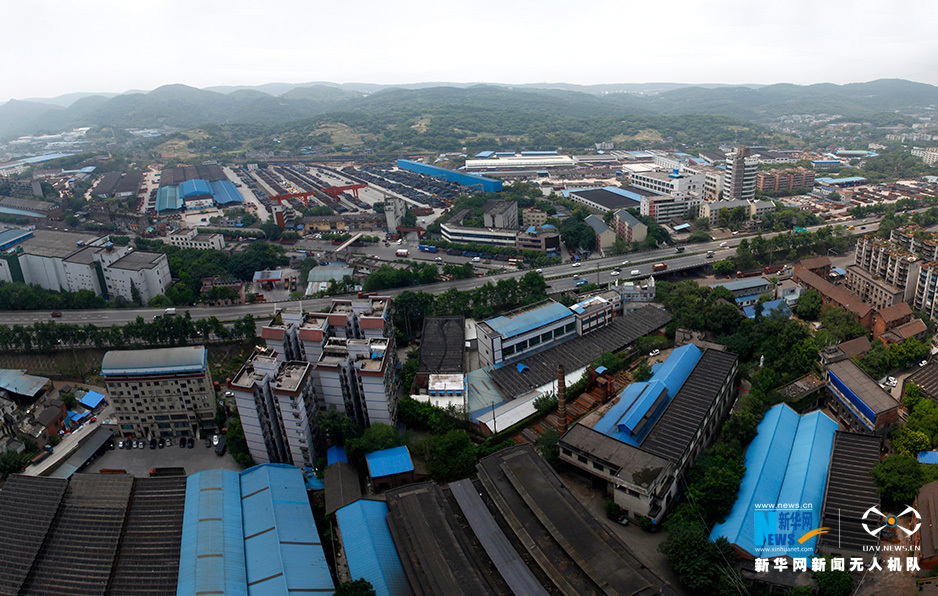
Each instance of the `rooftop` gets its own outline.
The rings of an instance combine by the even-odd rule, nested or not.
[[[414,466],[407,446],[400,446],[366,454],[366,460],[370,478],[377,478],[414,471]]]
[[[465,317],[425,317],[420,346],[418,371],[436,373],[462,373],[464,369],[465,345]]]
[[[336,511],[336,518],[351,578],[363,578],[371,584],[377,596],[395,596],[412,593],[387,523],[388,507],[384,501],[361,499]]]
[[[876,415],[895,409],[899,407],[898,401],[882,388],[851,360],[844,360],[827,365],[828,372],[835,376],[838,381],[831,380],[837,388],[846,393],[847,398],[851,400],[871,421],[875,421]]]
[[[0,389],[4,390],[12,394],[34,397],[51,381],[48,378],[30,375],[21,370],[9,369],[0,369]]]
[[[821,535],[818,540],[819,548],[863,551],[864,547],[878,545],[878,539],[864,531],[862,526],[864,514],[869,507],[878,505],[880,501],[879,494],[870,472],[880,460],[881,438],[877,435],[837,431],[835,435],[822,518],[819,527],[830,527],[830,533]],[[923,525],[923,547],[925,533]]]
[[[766,286],[772,286],[771,282],[762,277],[756,277],[752,278],[746,278],[711,284],[708,286],[712,288],[719,287],[723,287],[732,292],[740,292],[762,288]]]
[[[883,318],[887,324],[912,316],[913,312],[909,304],[905,302],[898,302],[890,306],[877,312],[878,316]]]
[[[938,480],[925,485],[920,489],[917,500],[917,506],[922,518],[922,524],[920,530],[921,549],[920,558],[927,559],[935,557],[938,553]]]
[[[508,339],[556,322],[568,317],[573,317],[570,309],[560,303],[550,300],[545,303],[537,304],[489,319],[480,324],[483,328],[486,326],[504,339]]]
[[[66,232],[47,230],[35,230],[32,237],[23,241],[19,244],[24,253],[49,258],[65,258],[76,252],[83,246],[92,244],[102,239],[101,235],[97,234]]]
[[[633,196],[638,193],[629,194],[620,192],[615,192],[607,188],[598,188],[600,189],[580,190],[570,191],[570,194],[575,195],[586,201],[597,204],[605,210],[613,210],[625,208],[638,208],[640,205],[640,196]]]
[[[343,461],[338,461],[329,465],[324,473],[325,513],[329,514],[362,498],[362,492],[358,474],[353,466]]]
[[[305,362],[283,362],[278,370],[274,380],[275,388],[287,391],[296,391],[310,369],[312,365]]]
[[[159,261],[167,259],[162,253],[157,253],[142,251],[134,251],[113,262],[108,266],[109,268],[136,271],[151,269],[157,265]]]
[[[782,527],[772,528],[771,522],[764,524],[757,521],[756,506],[763,503],[780,504],[797,503],[813,518],[806,523],[800,515],[806,512],[800,509],[796,526],[791,527],[797,538],[809,530],[818,527],[837,423],[818,410],[802,417],[785,404],[779,404],[770,409],[759,424],[757,434],[747,449],[745,459],[746,474],[743,478],[733,509],[723,522],[715,525],[710,536],[713,541],[722,536],[753,557],[769,557],[778,556],[805,557],[814,552],[817,538],[813,537],[800,544],[776,544],[766,539],[767,532],[780,531]]]
[[[180,347],[134,350],[111,350],[104,355],[101,372],[102,376],[121,376],[165,374],[196,372],[205,372],[207,365],[207,349],[203,346]]]

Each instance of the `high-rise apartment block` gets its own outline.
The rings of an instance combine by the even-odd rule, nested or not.
[[[333,408],[364,426],[376,423],[395,424],[400,387],[394,337],[389,318],[389,297],[369,297],[360,299],[334,300],[328,313],[279,312],[262,330],[261,336],[267,343],[267,350],[256,352],[230,385],[235,394],[249,448],[255,461],[313,465],[323,440],[316,426],[316,416],[322,410]]]
[[[764,192],[783,191],[791,190],[797,188],[804,188],[809,189],[813,187],[815,179],[815,171],[804,168],[793,168],[795,169],[774,170],[758,171],[756,175],[756,187]]]
[[[736,199],[749,200],[755,198],[755,193],[758,164],[758,159],[751,156],[749,148],[740,147],[733,153],[727,154],[726,169],[726,174],[723,181],[724,193],[723,199],[728,200]]]

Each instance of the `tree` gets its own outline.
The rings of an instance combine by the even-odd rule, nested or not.
[[[930,450],[932,446],[932,440],[927,434],[919,430],[912,430],[904,427],[893,432],[891,436],[891,444],[897,453],[913,457],[917,457],[919,452]]]
[[[714,274],[719,277],[730,275],[734,274],[737,271],[735,261],[728,259],[725,260],[715,261],[713,265]]]
[[[810,289],[803,292],[799,298],[796,307],[796,314],[801,318],[805,320],[816,320],[821,310],[822,302],[820,295],[814,289]]]
[[[346,452],[351,463],[361,468],[364,464],[366,454],[403,445],[402,439],[393,427],[382,423],[374,423],[371,427],[365,429],[360,437],[352,439],[346,441]]]
[[[539,414],[546,415],[556,410],[558,406],[558,399],[555,395],[549,394],[543,394],[536,398],[533,403],[536,410]]]
[[[853,591],[855,587],[855,582],[852,576],[848,571],[836,571],[815,572],[815,579],[818,584],[818,596],[849,596]]]
[[[283,233],[283,229],[271,219],[270,219],[259,227],[264,233],[267,239],[271,241],[279,240]]]
[[[226,434],[226,440],[227,448],[238,463],[245,467],[250,467],[255,465],[248,449],[240,419],[236,416],[232,416],[228,421],[228,426]]]
[[[136,305],[142,305],[142,297],[140,292],[135,283],[131,280],[131,298],[132,302]]]
[[[707,528],[702,524],[689,519],[680,523],[669,524],[669,536],[659,547],[659,551],[667,557],[669,564],[683,584],[693,592],[702,594],[716,592],[722,584],[726,563],[735,559],[732,549],[723,537],[714,542],[709,540]]]
[[[339,412],[334,405],[330,405],[328,410],[322,411],[317,414],[316,423],[320,432],[330,446],[343,446],[350,440],[360,437],[364,430],[343,412]]]
[[[647,380],[651,378],[652,374],[651,368],[646,358],[642,358],[632,373],[633,380],[638,382]]]
[[[376,592],[373,588],[372,584],[363,578],[352,581],[347,581],[340,584],[334,592],[334,596],[376,596]]]
[[[535,443],[535,447],[543,459],[554,468],[558,467],[560,463],[559,452],[559,432],[551,427],[548,431],[539,436]]]
[[[703,230],[696,230],[689,235],[688,242],[694,243],[698,243],[709,242],[711,239],[711,237],[707,231]]]
[[[14,451],[10,451],[0,455],[0,474],[5,476],[22,472],[30,462],[30,456],[27,454],[19,454]]]
[[[66,406],[67,410],[74,410],[78,404],[78,400],[73,392],[66,392],[60,396],[60,398]]]
[[[429,445],[427,463],[432,478],[438,482],[443,483],[465,478],[473,474],[478,461],[477,448],[468,434],[462,430],[452,430],[441,436],[436,436],[428,438]]]
[[[871,472],[880,494],[886,502],[894,504],[911,502],[917,495],[924,482],[924,475],[917,460],[907,455],[890,455],[877,464]]]

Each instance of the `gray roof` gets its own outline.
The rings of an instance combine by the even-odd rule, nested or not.
[[[592,227],[596,234],[601,234],[607,231],[609,231],[609,227],[605,223],[603,219],[595,215],[591,215],[586,217],[584,221],[590,226]]]
[[[508,398],[517,397],[551,381],[556,378],[558,365],[563,364],[569,372],[587,365],[605,352],[614,352],[622,349],[639,338],[664,326],[672,320],[669,312],[654,306],[645,306],[615,319],[612,323],[585,336],[580,336],[543,351],[535,353],[522,359],[518,362],[503,366],[491,372],[492,378]],[[516,364],[523,364],[529,368],[523,372],[518,372]]]
[[[152,268],[162,259],[166,257],[161,253],[157,253],[142,251],[135,251],[128,254],[107,266],[111,268],[137,271]]]
[[[576,423],[561,437],[561,443],[564,447],[602,461],[614,475],[638,486],[650,487],[658,476],[668,467],[669,461],[644,449],[622,442],[581,423]]]
[[[642,447],[650,452],[673,461],[678,461],[688,448],[694,436],[700,428],[713,403],[720,394],[722,388],[727,379],[735,370],[737,356],[732,353],[718,350],[708,349],[704,353],[659,420],[642,443]]]
[[[351,277],[355,274],[355,269],[342,266],[333,265],[325,266],[315,267],[309,271],[307,282],[316,283],[332,281],[341,281],[345,275]]]
[[[0,388],[16,395],[22,395],[30,397],[35,397],[49,382],[48,378],[30,375],[21,370],[9,369],[0,369]]]
[[[421,338],[418,370],[422,372],[437,373],[462,373],[464,369],[465,337],[465,317],[456,317],[426,317]]]
[[[47,427],[55,421],[62,413],[62,408],[49,405],[36,417],[36,422],[45,427]]]
[[[327,467],[324,476],[325,512],[329,514],[360,499],[362,494],[358,473],[352,465],[342,461],[338,461]]]
[[[598,205],[606,210],[613,210],[623,208],[636,208],[640,206],[640,202],[625,196],[601,188],[596,189],[571,191],[569,194],[575,195],[585,200]]]
[[[80,447],[63,463],[56,468],[49,476],[55,478],[63,478],[68,479],[90,460],[93,455],[112,438],[113,434],[110,429],[100,426],[86,439],[82,442]]]
[[[896,399],[882,388],[851,360],[844,360],[827,365],[827,369],[834,374],[876,415],[896,409],[900,405]]]
[[[923,395],[934,400],[938,400],[938,364],[934,361],[930,361],[924,366],[919,368],[905,379],[904,384],[913,383],[919,387]]]
[[[835,435],[820,527],[830,528],[830,533],[820,535],[817,547],[837,550],[862,551],[867,546],[876,546],[879,539],[863,531],[862,518],[867,508],[879,504],[880,500],[876,486],[870,473],[872,469],[880,460],[881,436],[837,431]]]
[[[103,357],[101,375],[106,376],[143,375],[164,374],[205,371],[207,364],[207,349],[203,346],[187,346],[181,347],[135,350],[116,350],[108,351]]]
[[[631,227],[638,225],[644,225],[642,222],[630,213],[628,212],[627,208],[622,208],[624,209],[619,209],[616,213],[616,217],[625,222]]]
[[[21,242],[18,246],[22,248],[24,253],[51,258],[65,258],[80,250],[82,246],[91,244],[103,237],[99,234],[79,233],[48,230],[36,230],[33,236]]]
[[[677,593],[637,559],[627,546],[601,523],[573,496],[550,466],[536,453],[531,445],[521,445],[501,450],[482,459],[477,466],[481,483],[488,495],[493,509],[500,519],[500,526],[512,532],[530,556],[541,563],[540,567],[560,593],[597,594],[601,593],[631,595],[656,592],[669,595]]]

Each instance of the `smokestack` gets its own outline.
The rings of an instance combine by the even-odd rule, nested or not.
[[[562,436],[567,431],[567,425],[565,395],[565,371],[563,366],[559,364],[558,369],[558,433]]]

